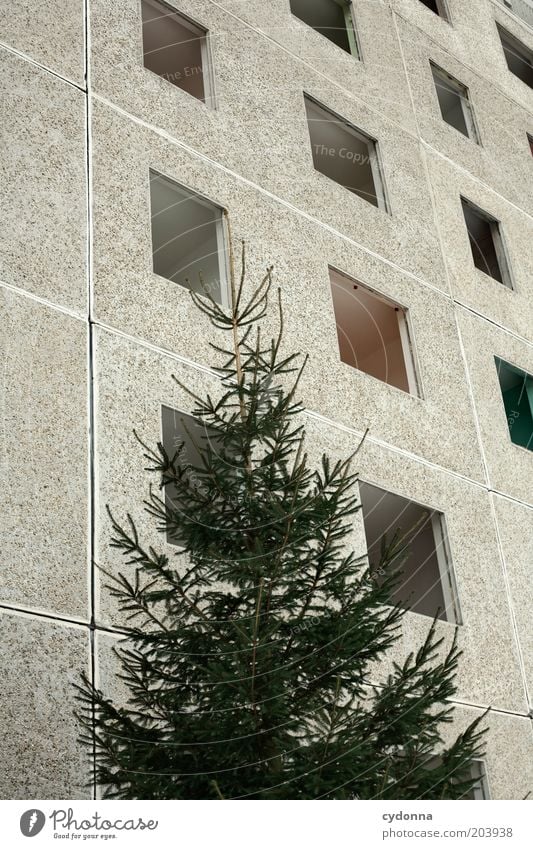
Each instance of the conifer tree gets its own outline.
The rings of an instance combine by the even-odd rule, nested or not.
[[[180,540],[179,558],[143,545],[130,514],[121,522],[111,514],[113,546],[125,560],[126,568],[111,580],[111,589],[127,619],[127,635],[115,652],[130,702],[120,706],[85,679],[78,689],[83,739],[96,750],[95,776],[109,799],[449,799],[465,797],[473,785],[471,762],[482,754],[482,735],[476,721],[450,745],[443,745],[442,730],[453,718],[454,681],[460,655],[456,642],[444,653],[433,622],[420,649],[378,683],[370,681],[370,672],[398,639],[404,610],[389,601],[407,547],[401,530],[383,542],[381,562],[372,568],[349,548],[348,537],[359,505],[352,457],[334,462],[324,456],[319,468],[312,467],[306,454],[302,407],[297,398],[298,382],[306,361],[282,348],[283,314],[278,289],[279,335],[265,344],[261,330],[272,286],[272,268],[246,299],[244,246],[238,275],[231,255],[231,306],[226,310],[209,296],[190,293],[196,305],[229,338],[226,349],[213,346],[221,390],[217,398],[201,397],[188,388],[202,432],[191,434],[198,458],[192,467],[182,445],[172,457],[161,444],[142,449],[158,485],[143,504],[162,535]]]

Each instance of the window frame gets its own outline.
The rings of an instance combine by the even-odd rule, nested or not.
[[[217,246],[218,267],[220,282],[220,291],[221,299],[219,305],[224,309],[228,309],[230,304],[230,293],[229,288],[230,278],[228,242],[226,236],[226,229],[224,208],[209,198],[186,185],[177,181],[154,168],[149,167],[148,203],[149,207],[150,227],[151,270],[158,278],[190,292],[191,289],[156,272],[153,266],[154,249],[153,238],[151,185],[153,176],[173,185],[180,191],[187,193],[203,206],[208,209],[217,211],[217,217],[214,223]],[[199,292],[200,296],[204,294]]]
[[[505,239],[502,222],[478,206],[464,195],[460,195],[461,205],[461,210],[472,257],[474,268],[482,273],[487,277],[510,291],[516,292],[516,288]],[[489,224],[493,244],[502,279],[501,282],[475,265],[471,243],[471,239],[464,213],[463,204],[470,208],[475,215]]]
[[[343,53],[350,55],[355,59],[362,62],[363,60],[360,41],[353,12],[353,0],[330,0],[343,9],[345,27],[350,49],[348,52],[343,48],[293,12],[290,0],[288,0],[289,4],[289,10],[292,17],[311,29]]]
[[[392,214],[386,185],[381,154],[378,140],[350,122],[305,91],[303,91],[305,117],[313,170],[375,208],[389,215]],[[334,122],[338,124],[351,135],[367,146],[370,167],[372,174],[377,205],[365,199],[360,195],[315,167],[313,153],[313,141],[311,137],[310,126],[306,105],[307,101],[315,107],[333,118]]]
[[[495,21],[496,26],[507,68],[513,77],[517,79],[529,88],[533,90],[533,49],[523,42],[498,21]],[[507,51],[513,52],[525,62],[531,69],[532,81],[531,85],[523,79],[511,69],[507,56]]]
[[[138,0],[141,32],[141,60],[143,68],[193,99],[211,109],[217,109],[217,102],[211,38],[211,32],[200,23],[181,11],[171,4],[170,0]],[[170,13],[181,21],[185,28],[198,35],[200,42],[202,69],[202,74],[204,89],[204,100],[191,94],[185,89],[149,68],[144,64],[144,35],[142,10],[143,2],[153,7],[159,6],[168,9]]]
[[[445,514],[441,511],[432,511],[431,520],[435,544],[435,549],[446,613],[450,610],[453,612],[453,621],[447,617],[445,621],[451,624],[460,625],[464,622],[461,610],[455,572],[453,566],[446,523]]]
[[[469,87],[431,60],[429,60],[436,95],[441,115],[443,122],[454,129],[463,136],[481,146],[481,138],[470,93]],[[449,88],[458,96],[467,131],[466,135],[459,130],[447,121],[443,115],[438,90],[438,83],[436,77],[440,77],[444,82],[449,84]]]
[[[423,399],[419,365],[413,338],[412,326],[409,309],[395,300],[371,287],[333,265],[328,264],[328,275],[333,317],[335,322],[335,310],[333,301],[331,272],[345,279],[355,286],[360,287],[377,300],[381,301],[390,307],[394,307],[397,312],[398,327],[409,391],[404,390],[346,362],[339,357],[340,361],[349,368],[354,370],[394,390],[399,391],[414,398]]]
[[[368,478],[358,477],[358,495],[366,549],[365,556],[368,561],[368,543],[364,518],[363,502],[359,487],[361,483],[379,490],[384,493],[395,496],[424,510],[431,514],[431,525],[434,538],[435,550],[440,581],[445,608],[444,612],[445,618],[439,617],[439,621],[455,628],[464,625],[465,621],[462,614],[458,586],[449,537],[445,512],[438,508],[429,506],[393,489],[388,488]],[[407,608],[405,612],[428,618],[429,614],[421,613]],[[448,611],[452,612],[453,618],[448,618]]]
[[[477,767],[479,771],[478,786],[474,788],[474,801],[486,801],[491,800],[491,792],[486,763],[486,758],[475,758],[472,762],[472,772]]]

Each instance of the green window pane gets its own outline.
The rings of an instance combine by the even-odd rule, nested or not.
[[[509,430],[512,442],[533,451],[533,377],[497,358],[496,363]]]

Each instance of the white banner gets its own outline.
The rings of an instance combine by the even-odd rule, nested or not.
[[[529,849],[533,846],[531,802],[460,801],[456,802],[388,802],[378,801],[330,802],[296,801],[263,803],[258,801],[228,802],[176,801],[0,801],[2,820],[1,844],[6,847],[30,846],[34,849],[75,843],[79,845],[110,846],[125,849],[143,847],[201,849],[315,849],[372,849],[376,847],[444,848],[449,847],[505,847],[509,849]]]

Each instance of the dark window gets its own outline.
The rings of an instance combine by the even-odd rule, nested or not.
[[[142,22],[144,63],[145,67],[203,102],[212,102],[211,68],[207,40],[207,31],[159,0],[142,0]]]
[[[386,202],[375,140],[365,134],[317,103],[308,96],[304,96],[314,165],[315,169],[375,206],[386,210]]]
[[[357,282],[335,270],[330,268],[330,280],[341,361],[406,392],[418,395],[418,390],[406,314],[403,308],[381,295],[374,293]]]
[[[216,301],[223,304],[227,292],[222,210],[213,204],[158,173],[150,171],[151,218],[153,265],[154,272],[185,287],[202,293],[207,290]]]
[[[504,245],[498,221],[479,209],[463,198],[462,203],[463,211],[473,258],[474,264],[478,269],[509,288],[513,288]]]
[[[499,358],[495,358],[496,365],[508,424],[511,441],[515,444],[533,451],[533,377],[525,372],[507,363]]]
[[[448,16],[445,0],[421,0],[422,3],[429,9],[439,16],[447,20]]]
[[[475,783],[470,791],[463,794],[460,798],[463,800],[486,800],[490,799],[487,774],[484,761],[475,758],[470,764],[469,773],[469,777],[475,780]],[[433,769],[441,766],[443,760],[439,757],[433,757],[427,763],[427,768]],[[451,784],[458,784],[457,778],[452,775],[450,777]]]
[[[409,554],[401,567],[400,580],[392,600],[414,612],[456,623],[461,623],[456,589],[450,561],[443,515],[419,504],[365,482],[360,482],[360,494],[369,560],[372,569],[379,570],[382,540],[385,535],[389,543],[398,530],[407,544]],[[391,563],[393,570],[401,564]]]
[[[190,415],[163,405],[161,409],[162,443],[166,452],[171,459],[177,454],[179,467],[184,469],[187,482],[191,488],[205,486],[204,480],[200,479],[196,471],[202,468],[201,456],[209,443],[211,447],[216,446],[217,438],[213,430],[208,428],[201,420]],[[175,488],[167,484],[164,496],[167,507],[174,510],[179,509]],[[167,532],[167,542],[174,545],[183,545],[183,541],[180,537],[179,532]]]
[[[510,71],[530,87],[533,88],[533,51],[532,51],[499,25],[497,26],[507,64]]]
[[[438,100],[442,116],[445,121],[464,135],[478,142],[478,137],[467,87],[462,84],[442,69],[431,63],[432,73]]]
[[[290,7],[293,14],[301,20],[344,50],[359,58],[359,53],[352,16],[352,6],[350,2],[343,2],[343,0],[290,0]]]

